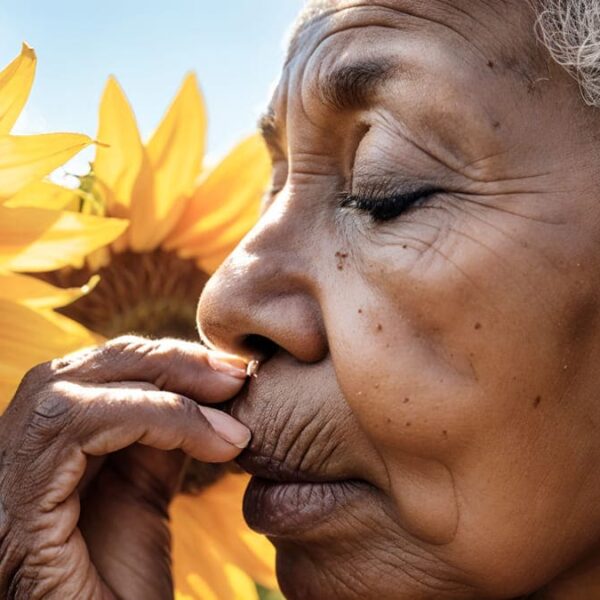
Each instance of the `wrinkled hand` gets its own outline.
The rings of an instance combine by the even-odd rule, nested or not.
[[[224,462],[236,457],[249,440],[250,431],[225,413],[199,404],[224,402],[239,391],[246,377],[242,361],[207,351],[198,345],[170,340],[160,342],[131,337],[117,339],[101,347],[36,367],[26,376],[5,414],[0,419],[0,598],[21,599],[89,599],[158,600],[172,597],[167,511],[170,500],[178,488],[187,455],[204,462]]]

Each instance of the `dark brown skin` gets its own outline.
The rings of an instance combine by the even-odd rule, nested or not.
[[[173,597],[169,555],[168,504],[178,487],[187,455],[206,462],[224,462],[236,457],[251,436],[247,428],[219,410],[199,405],[223,402],[239,391],[246,377],[241,360],[209,352],[198,345],[173,341],[157,342],[131,337],[117,339],[100,348],[36,367],[26,376],[6,413],[0,419],[0,534],[0,597],[10,599],[105,600],[119,598],[161,600]]]
[[[295,527],[294,514],[277,513],[292,526],[270,536],[278,550],[278,576],[288,599],[358,600],[514,598],[537,591],[539,598],[590,600],[600,598],[600,368],[599,294],[600,288],[600,111],[584,106],[575,83],[535,47],[534,20],[526,2],[492,2],[480,0],[340,0],[330,14],[313,21],[302,31],[273,98],[266,132],[274,155],[275,187],[263,218],[207,286],[198,314],[205,337],[228,351],[270,357],[232,412],[253,431],[251,454],[286,472],[297,470],[319,479],[368,482],[348,505],[342,487],[323,499],[324,508],[333,496],[340,506],[312,528]],[[376,220],[365,208],[378,207],[408,190],[435,191],[393,218]],[[355,67],[386,63],[400,67],[368,97]],[[338,108],[322,88],[334,70],[345,69],[346,86]],[[250,524],[269,533],[275,526],[255,499],[245,507]],[[358,104],[349,107],[348,81],[359,79]],[[344,207],[343,198],[348,192],[367,201]],[[250,459],[248,469],[265,477],[264,468]]]
[[[256,501],[245,504],[248,521],[261,530],[275,529],[279,579],[291,600],[471,600],[515,598],[528,593],[551,600],[593,600],[600,597],[600,401],[600,336],[598,317],[600,283],[599,112],[585,107],[575,84],[534,46],[533,19],[526,2],[467,0],[339,0],[335,10],[305,27],[274,95],[268,132],[275,164],[274,191],[261,221],[210,282],[199,307],[199,324],[209,341],[233,353],[264,358],[259,374],[232,405],[232,413],[253,431],[253,442],[240,461],[256,474],[332,482],[320,499],[308,496],[306,506],[322,504],[329,512],[311,528],[298,526],[300,510],[267,514]],[[110,355],[33,371],[0,423],[3,457],[0,493],[3,509],[2,586],[19,598],[156,598],[169,597],[168,546],[164,512],[176,483],[182,456],[163,452],[178,447],[199,459],[225,460],[238,453],[234,446],[220,446],[196,408],[193,428],[173,408],[172,419],[155,418],[156,387],[208,402],[235,395],[242,381],[222,380],[206,391],[215,374],[203,368],[192,378],[178,377],[179,360],[169,360],[121,373],[121,358],[110,361]],[[90,466],[83,453],[112,457],[102,462],[82,501],[83,517],[77,524],[78,494],[64,504]],[[327,99],[321,88],[331,72],[346,66],[339,80],[361,82],[352,107],[348,89]],[[365,78],[384,62],[401,67],[367,98]],[[48,429],[38,424],[57,422],[33,412],[49,400],[74,417]],[[108,401],[115,389],[138,399],[134,416]],[[390,219],[406,191],[428,190],[426,196]],[[146,395],[130,387],[136,380],[150,383]],[[362,62],[362,77],[346,67]],[[350,193],[364,202],[342,201]]]

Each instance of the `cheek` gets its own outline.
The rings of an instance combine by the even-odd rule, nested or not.
[[[354,414],[385,463],[390,482],[380,482],[389,486],[388,492],[393,501],[402,526],[417,538],[436,544],[448,543],[454,537],[457,526],[458,512],[453,475],[449,467],[450,454],[458,440],[465,440],[469,434],[460,407],[468,402],[470,367],[465,364],[465,373],[457,371],[426,333],[414,324],[409,315],[394,311],[380,299],[373,302],[360,302],[353,308],[352,325],[343,329],[354,332],[353,338],[337,338],[337,344],[331,349],[343,392]],[[369,297],[355,291],[354,298]],[[360,351],[350,350],[357,347],[356,339],[360,340]]]
[[[458,556],[480,573],[503,561],[517,580],[528,577],[528,558],[542,557],[542,568],[550,568],[565,557],[551,555],[557,546],[547,525],[573,516],[572,489],[580,487],[590,469],[590,451],[571,443],[575,431],[589,439],[589,428],[580,409],[587,396],[575,394],[571,374],[591,350],[581,335],[581,322],[587,322],[595,291],[581,286],[582,276],[557,272],[561,261],[549,259],[549,251],[563,246],[537,229],[520,232],[528,244],[517,242],[520,236],[502,234],[499,226],[469,230],[466,223],[460,229],[440,223],[434,244],[417,247],[418,229],[408,223],[393,242],[372,244],[340,277],[335,313],[328,314],[331,349],[342,389],[354,413],[387,464],[391,487],[389,491],[403,528],[423,540],[438,544],[453,542]],[[568,411],[563,411],[566,394],[574,394]],[[553,491],[540,503],[539,489]],[[511,563],[519,559],[522,569]]]

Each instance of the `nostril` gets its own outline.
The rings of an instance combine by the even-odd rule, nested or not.
[[[263,362],[272,357],[277,351],[278,347],[276,343],[269,339],[263,336],[255,334],[249,334],[244,337],[241,343],[242,349],[250,355]]]

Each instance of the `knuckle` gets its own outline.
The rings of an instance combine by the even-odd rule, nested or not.
[[[189,423],[192,422],[203,424],[206,419],[199,406],[195,402],[183,395],[168,393],[164,393],[163,397],[170,412],[177,421],[186,420],[184,421]]]
[[[33,411],[34,415],[42,419],[50,420],[60,418],[73,411],[77,403],[72,397],[60,389],[60,385],[52,385],[42,391],[37,397]]]
[[[59,432],[67,425],[72,422],[78,407],[78,402],[65,388],[66,382],[57,382],[43,388],[34,398],[30,413],[26,436],[27,441],[35,445],[44,444],[51,440],[55,439]]]
[[[47,362],[35,366],[28,371],[22,379],[18,390],[17,394],[25,397],[29,397],[36,391],[41,389],[47,385],[53,380],[54,374],[54,370],[51,363]]]
[[[172,409],[174,413],[183,415],[187,416],[191,416],[193,412],[194,405],[189,399],[182,395],[169,393],[165,393],[164,397],[166,401]]]
[[[102,348],[108,352],[119,354],[126,352],[137,352],[149,345],[150,340],[140,336],[130,335],[124,335],[107,342]]]
[[[155,347],[155,342],[140,336],[129,335],[116,338],[106,343],[100,350],[103,360],[103,364],[110,364],[118,361],[122,363],[125,361],[128,366],[133,367],[136,365],[153,351]]]

